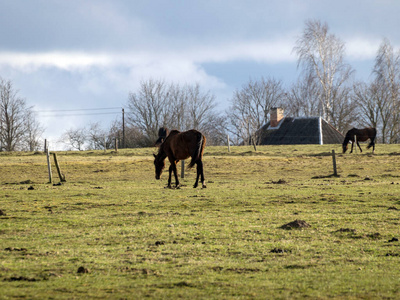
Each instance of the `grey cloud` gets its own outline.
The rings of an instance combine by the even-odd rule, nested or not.
[[[371,35],[375,37],[386,36],[391,40],[399,39],[397,33],[399,2],[394,0],[373,1],[359,0],[320,1],[316,0],[277,0],[271,1],[253,0],[245,1],[225,0],[217,1],[211,0],[201,1],[125,0],[93,0],[81,1],[77,0],[59,1],[38,0],[34,1],[13,0],[0,2],[0,51],[52,51],[56,50],[117,51],[133,49],[140,50],[159,48],[171,49],[178,48],[187,44],[199,45],[229,42],[236,39],[245,40],[275,39],[288,33],[301,32],[306,19],[321,19],[330,25],[332,32],[339,36],[363,35],[367,37]]]

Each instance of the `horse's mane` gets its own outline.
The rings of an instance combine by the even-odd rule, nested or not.
[[[348,138],[352,135],[354,135],[354,131],[357,131],[358,129],[353,127],[352,129],[348,130],[345,136],[345,138]]]
[[[171,136],[175,135],[181,132],[177,130],[171,130],[168,136],[168,137]]]
[[[167,135],[163,142],[164,143],[168,140],[173,136],[181,132],[177,130],[171,130],[168,135],[168,137]]]

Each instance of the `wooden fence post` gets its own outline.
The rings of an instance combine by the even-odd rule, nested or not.
[[[228,151],[230,154],[230,142],[229,135],[227,135]]]
[[[184,174],[185,164],[185,160],[182,160],[181,163],[181,178],[184,178],[185,175]]]
[[[64,176],[61,172],[60,166],[59,166],[56,153],[53,153],[53,156],[57,171],[61,182],[66,182],[65,178],[65,174]]]
[[[51,166],[50,159],[49,150],[47,147],[46,152],[46,154],[48,167],[49,183],[52,183],[52,179]]]
[[[332,154],[333,166],[334,176],[338,176],[337,172],[336,159],[335,154],[335,150],[332,150]]]

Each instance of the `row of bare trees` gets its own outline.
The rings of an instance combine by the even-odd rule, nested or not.
[[[160,127],[166,127],[170,129],[185,130],[193,128],[200,130],[206,134],[208,138],[208,144],[216,145],[225,142],[226,138],[225,131],[225,119],[216,110],[217,104],[215,100],[215,96],[208,91],[202,91],[199,84],[179,86],[181,85],[168,83],[162,80],[149,80],[142,83],[138,92],[134,93],[130,93],[127,105],[129,110],[127,117],[127,125],[132,128],[136,128],[143,133],[146,138],[145,144],[152,145],[157,138],[158,131]]]
[[[372,81],[367,83],[355,81],[353,77],[354,70],[345,61],[345,44],[337,37],[329,32],[328,25],[316,20],[306,21],[304,31],[297,41],[293,50],[298,56],[298,66],[301,71],[297,82],[285,90],[281,82],[272,78],[268,79],[251,80],[239,90],[234,93],[228,114],[232,131],[238,135],[244,143],[256,140],[256,133],[261,126],[269,121],[268,111],[275,106],[284,107],[286,116],[296,117],[320,116],[344,133],[352,127],[364,127],[371,126],[377,128],[379,141],[385,143],[396,143],[400,141],[400,50],[396,51],[387,39],[383,40],[378,50],[372,72]]]
[[[124,135],[122,130],[123,125],[121,120],[115,120],[106,128],[103,127],[100,122],[91,123],[87,126],[71,128],[65,131],[58,142],[64,144],[65,148],[69,150],[98,150],[120,148],[137,148],[149,146],[149,138],[135,126],[125,126]]]
[[[89,126],[67,130],[61,139],[69,149],[79,150],[113,148],[117,142],[119,148],[125,147],[129,148],[153,146],[157,138],[159,127],[166,127],[170,129],[184,130],[195,128],[207,135],[207,143],[212,146],[226,142],[225,127],[226,120],[217,112],[215,97],[209,92],[203,92],[198,84],[181,86],[176,84],[167,83],[162,80],[150,80],[142,82],[137,92],[129,94],[124,125],[121,120],[115,120],[108,129],[102,129],[99,123],[89,124]]]

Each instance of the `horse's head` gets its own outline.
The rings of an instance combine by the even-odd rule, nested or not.
[[[155,172],[156,176],[155,176],[157,180],[160,179],[162,172],[165,166],[165,157],[163,157],[159,154],[157,155],[153,154],[155,159],[154,158]]]
[[[349,142],[353,142],[353,141],[352,137],[354,136],[352,132],[353,132],[354,129],[352,129],[347,132],[342,145],[343,154],[347,151]]]
[[[344,143],[342,144],[343,154],[347,151],[348,147],[348,143]]]

